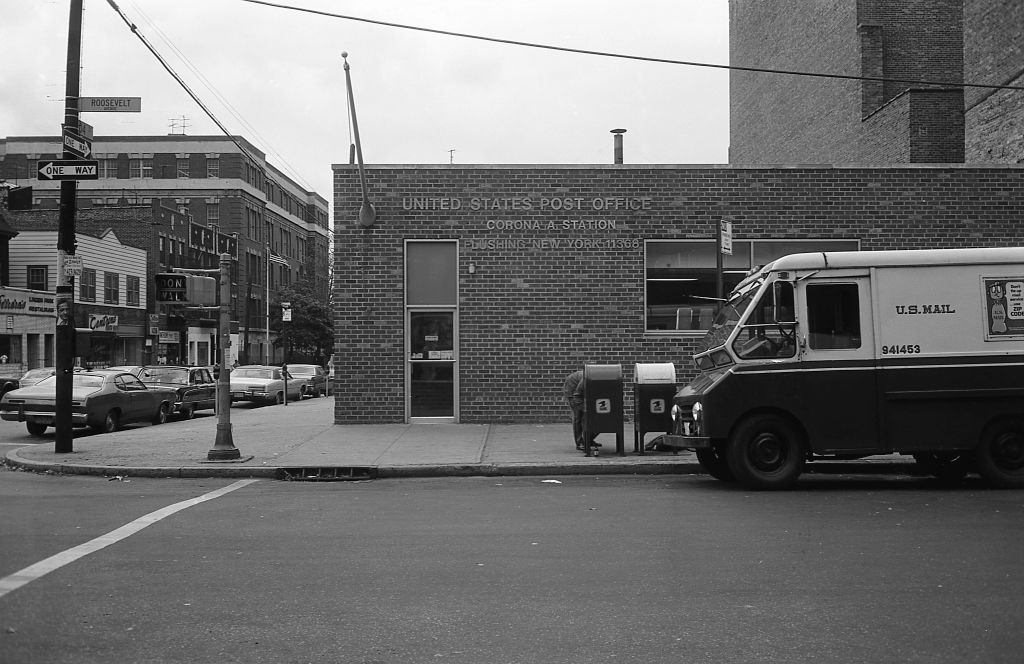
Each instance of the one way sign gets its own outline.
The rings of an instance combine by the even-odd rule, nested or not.
[[[94,160],[52,160],[52,161],[38,161],[38,179],[43,180],[98,180],[98,162]]]

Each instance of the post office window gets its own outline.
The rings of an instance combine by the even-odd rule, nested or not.
[[[808,316],[808,342],[811,349],[852,349],[861,347],[861,328],[858,289],[857,284],[809,284],[806,288]]]
[[[645,244],[645,323],[647,331],[665,330],[703,332],[708,330],[718,305],[715,242],[709,240],[648,240]],[[784,255],[815,251],[854,251],[859,249],[859,240],[796,240],[757,239],[753,240],[733,240],[733,254],[723,256],[723,288],[725,297],[755,267],[762,266]]]
[[[457,244],[452,241],[408,241],[406,247],[406,296],[408,305],[457,305]]]

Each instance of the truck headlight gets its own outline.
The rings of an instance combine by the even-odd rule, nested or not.
[[[677,421],[681,419],[683,415],[683,412],[679,405],[673,405],[670,411],[670,415],[672,420]]]
[[[699,431],[702,427],[703,419],[703,408],[701,403],[698,401],[692,405],[692,418],[695,426]]]

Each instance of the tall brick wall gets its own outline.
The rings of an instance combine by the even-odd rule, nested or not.
[[[957,163],[963,160],[963,123],[960,109],[948,96],[915,97],[905,129],[889,109],[881,117],[877,114],[913,86],[904,82],[881,83],[796,77],[734,71],[731,75],[730,160],[732,164],[823,163],[849,164],[927,162]],[[730,63],[776,69],[943,82],[963,80],[963,29],[962,0],[822,0],[817,2],[730,0]],[[935,103],[931,109],[920,109],[922,103]]]
[[[832,163],[851,160],[835,156],[848,154],[858,137],[861,87],[854,81],[732,71],[730,75],[730,164]],[[730,65],[777,69],[849,74],[860,72],[855,0],[820,0],[813,2],[802,0],[730,0]]]
[[[338,423],[401,422],[404,418],[405,370],[404,239],[455,239],[459,241],[459,349],[460,419],[464,422],[564,421],[560,389],[563,377],[585,363],[615,363],[624,366],[628,404],[634,363],[673,361],[682,380],[692,375],[691,359],[698,337],[644,333],[644,240],[708,239],[719,219],[732,219],[736,239],[859,239],[864,250],[1017,245],[1024,243],[1024,168],[913,167],[869,168],[719,168],[672,166],[516,167],[459,166],[369,167],[368,182],[379,221],[368,229],[355,224],[361,200],[358,172],[350,166],[335,166],[335,351],[339,380],[335,416]],[[594,200],[645,200],[640,209],[595,209]],[[543,199],[573,200],[572,210],[541,209]],[[414,198],[437,201],[432,209],[405,209],[403,202]],[[577,222],[614,222],[614,229],[573,229]],[[469,200],[498,200],[498,209],[472,210]],[[447,209],[440,199],[461,201],[459,209]]]
[[[965,76],[968,81],[998,85],[1024,85],[1024,4],[1017,0],[964,0],[964,30]],[[966,157],[969,162],[992,163],[1021,163],[1024,159],[1024,92],[1011,90],[994,90],[972,88],[965,90],[965,129]]]

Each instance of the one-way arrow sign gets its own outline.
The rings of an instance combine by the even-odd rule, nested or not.
[[[73,132],[66,128],[64,128],[62,133],[64,146],[65,150],[70,151],[72,155],[83,159],[91,156],[91,143],[81,136]]]
[[[94,160],[53,160],[51,161],[38,161],[38,180],[98,180],[98,162]]]

